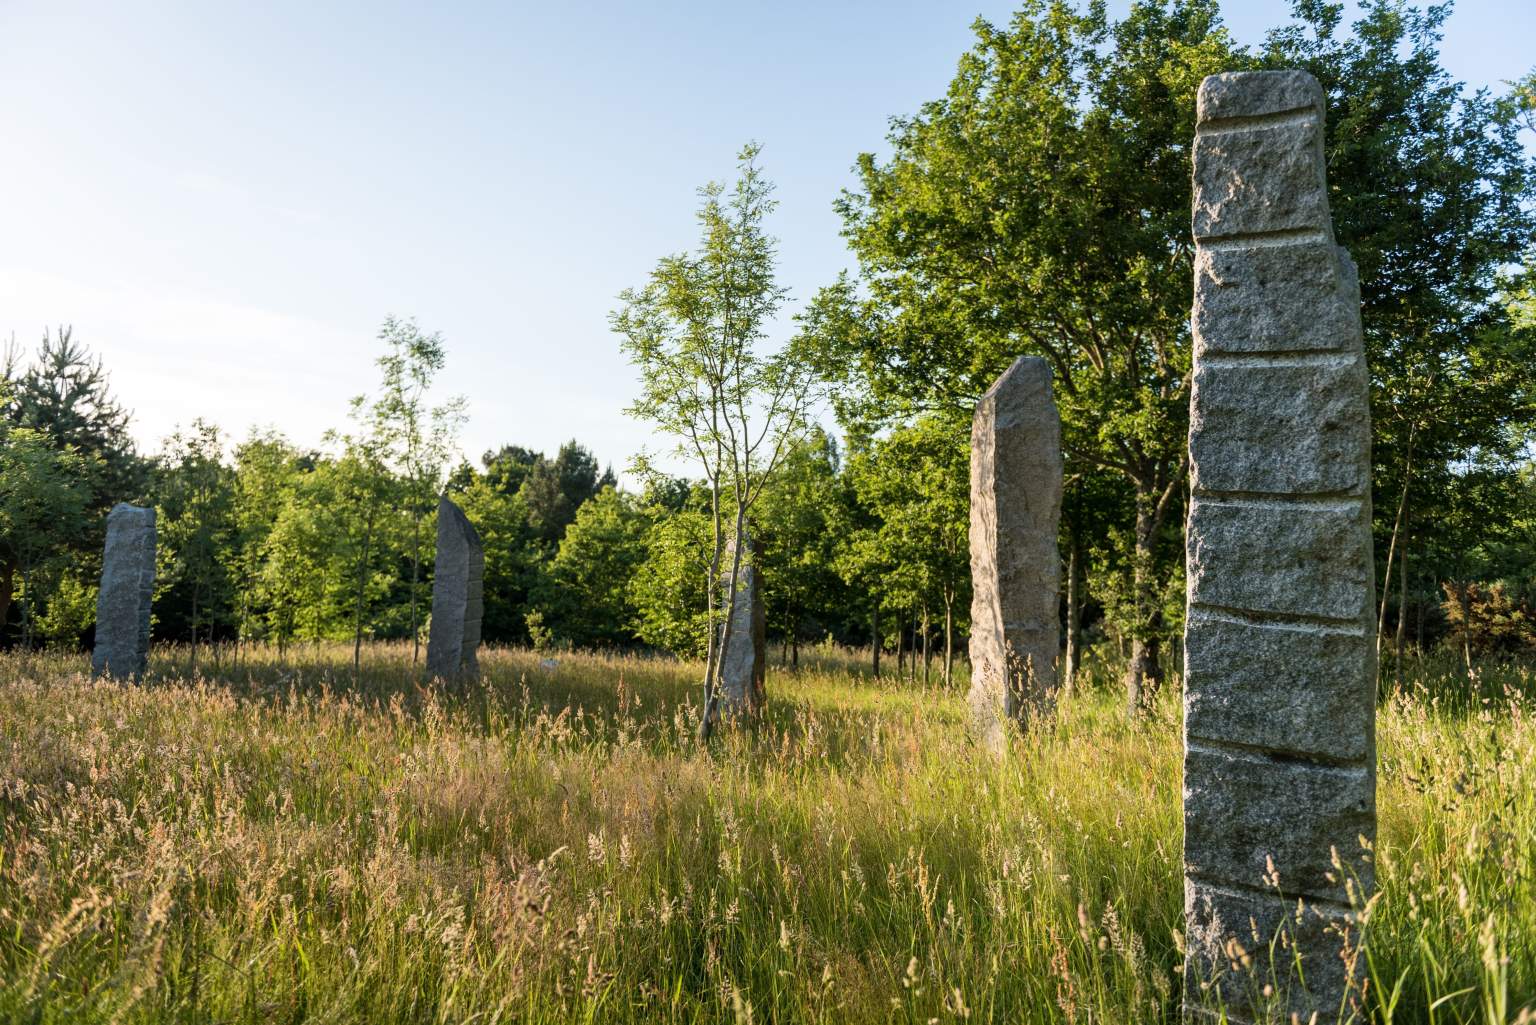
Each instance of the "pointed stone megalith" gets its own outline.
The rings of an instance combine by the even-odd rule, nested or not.
[[[729,638],[721,668],[718,710],[721,718],[727,720],[757,711],[763,705],[765,686],[766,643],[765,615],[758,570],[755,560],[756,545],[749,542],[742,563],[736,594]],[[729,597],[730,569],[734,562],[735,546],[734,541],[724,550],[724,591],[727,601]]]
[[[427,669],[430,676],[447,680],[474,675],[478,672],[477,651],[481,636],[484,558],[482,542],[476,530],[456,504],[444,496],[439,500],[431,619],[427,652]]]
[[[1015,362],[980,400],[974,415],[971,454],[970,547],[973,594],[969,649],[972,678],[969,699],[976,735],[995,749],[1003,743],[1008,721],[1021,723],[1052,708],[1057,682],[1057,658],[1060,641],[1059,606],[1060,559],[1057,544],[1062,495],[1062,463],[1059,416],[1052,397],[1050,368],[1041,357],[1022,357]]]
[[[1281,70],[1208,76],[1200,86],[1194,148],[1194,360],[1189,445],[1192,491],[1187,534],[1187,616],[1185,634],[1185,819],[1186,1020],[1213,1022],[1219,1005],[1233,1022],[1312,1020],[1331,1024],[1350,1014],[1360,935],[1351,908],[1363,902],[1374,882],[1362,844],[1375,838],[1374,672],[1368,380],[1362,342],[1358,280],[1350,256],[1334,243],[1325,181],[1323,92],[1310,74]]]
[[[156,561],[156,514],[154,509],[119,503],[109,512],[98,599],[92,666],[93,675],[136,680],[142,677],[146,668],[150,634],[150,620]]]

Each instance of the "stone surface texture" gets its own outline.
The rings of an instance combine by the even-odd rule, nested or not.
[[[1282,70],[1207,77],[1200,87],[1194,155],[1194,359],[1189,448],[1192,490],[1187,533],[1187,614],[1185,638],[1185,770],[1186,1020],[1213,1022],[1220,1007],[1232,1022],[1341,1020],[1351,1014],[1360,969],[1354,913],[1374,883],[1363,844],[1375,839],[1374,663],[1368,394],[1355,267],[1334,243],[1323,163],[1324,95],[1309,74]]]
[[[1057,686],[1057,658],[1060,644],[1059,597],[1060,558],[1057,545],[1063,481],[1059,415],[1052,397],[1050,367],[1043,358],[1025,357],[1017,359],[982,398],[974,414],[971,451],[970,550],[973,586],[972,623],[969,645],[972,679],[969,697],[973,728],[979,738],[994,749],[1003,745],[1010,725],[1050,711]]]
[[[755,712],[762,707],[765,693],[766,637],[765,612],[757,567],[751,553],[756,553],[756,547],[749,539],[747,553],[742,561],[729,637],[721,667],[718,706],[719,716],[728,720]],[[724,581],[725,599],[729,600],[729,573],[735,557],[735,546],[733,541],[724,552]]]
[[[136,680],[145,673],[149,645],[151,605],[155,578],[156,550],[156,513],[154,509],[119,503],[109,512],[98,600],[92,665],[93,675]]]
[[[427,671],[433,677],[448,680],[475,675],[478,671],[477,652],[481,637],[484,562],[483,545],[477,531],[457,505],[444,496],[439,500],[431,616],[427,653]]]

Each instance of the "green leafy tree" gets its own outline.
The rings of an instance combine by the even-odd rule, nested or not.
[[[481,637],[490,643],[527,643],[530,639],[526,619],[534,594],[543,588],[546,551],[530,526],[528,512],[516,488],[508,491],[487,459],[487,473],[462,483],[453,496],[480,534],[484,550],[484,607]]]
[[[84,530],[85,511],[89,498],[85,460],[72,450],[56,448],[50,439],[35,429],[11,426],[0,421],[0,556],[19,578],[22,596],[21,644],[25,649],[33,645],[42,570],[66,560],[69,547]]]
[[[355,525],[349,522],[356,509],[345,502],[344,475],[333,460],[321,458],[299,472],[283,494],[284,499],[259,550],[260,573],[254,580],[261,597],[264,634],[276,642],[281,653],[296,639],[314,640],[347,636],[351,615],[355,563],[350,550],[358,533]]]
[[[1134,498],[1134,518],[1124,539],[1130,601],[1124,626],[1135,642],[1125,682],[1132,710],[1143,708],[1161,677],[1160,650],[1167,632],[1160,595],[1178,557],[1177,536],[1185,477],[1191,275],[1189,146],[1196,88],[1203,76],[1238,64],[1209,0],[1134,3],[1127,17],[1111,24],[1100,4],[1079,12],[1067,3],[1030,0],[1004,29],[982,20],[945,96],[892,123],[889,158],[858,157],[859,186],[836,203],[861,272],[822,291],[802,321],[823,375],[842,386],[837,408],[845,418],[873,425],[907,422],[928,411],[965,423],[984,389],[1023,352],[1041,355],[1052,365],[1069,469],[1086,465],[1115,473]]]
[[[387,351],[376,360],[382,377],[379,393],[369,402],[361,398],[354,401],[355,415],[367,421],[369,451],[384,463],[394,476],[408,522],[407,552],[410,566],[409,595],[409,628],[413,646],[413,663],[420,657],[420,594],[422,550],[427,518],[433,514],[464,417],[464,399],[456,397],[434,407],[428,405],[427,396],[434,379],[446,364],[446,353],[440,333],[423,333],[413,320],[389,316],[378,334]]]
[[[1519,139],[1523,93],[1498,98],[1486,90],[1470,92],[1441,66],[1439,46],[1449,4],[1418,10],[1394,0],[1367,0],[1350,32],[1341,31],[1342,8],[1320,3],[1298,3],[1295,22],[1271,34],[1263,59],[1269,65],[1305,68],[1320,80],[1328,99],[1327,153],[1335,234],[1359,265],[1365,337],[1371,373],[1378,546],[1386,550],[1379,622],[1384,633],[1395,562],[1399,612],[1395,646],[1400,674],[1412,550],[1433,545],[1433,534],[1448,522],[1438,513],[1437,482],[1450,484],[1463,460],[1497,458],[1513,474],[1519,427],[1536,418],[1536,395],[1529,369],[1534,352],[1530,336],[1513,329],[1500,271],[1528,253],[1536,227],[1532,167]],[[1513,513],[1507,506],[1484,509],[1487,527]]]
[[[559,542],[583,505],[602,490],[617,485],[612,470],[601,470],[596,457],[576,440],[563,444],[553,460],[540,455],[529,465],[517,491],[527,511],[529,524],[539,538],[552,547]]]
[[[272,537],[285,508],[292,503],[302,475],[313,466],[314,458],[301,453],[276,431],[252,432],[234,451],[234,489],[232,513],[235,544],[230,566],[240,584],[234,597],[237,637],[242,640],[275,636],[269,628],[275,625],[267,616],[273,596],[264,588],[264,570],[271,553]],[[278,640],[283,647],[292,636],[291,629]]]
[[[235,499],[236,485],[234,472],[223,463],[223,443],[216,426],[196,419],[186,432],[178,431],[166,440],[162,454],[156,462],[157,524],[157,620],[174,631],[179,624],[191,642],[192,667],[196,667],[200,640],[212,642],[217,625],[232,618],[233,583],[229,575],[236,543]]]
[[[722,563],[728,540],[746,538],[749,514],[780,463],[789,442],[801,432],[810,395],[807,368],[792,344],[770,354],[759,351],[788,293],[775,280],[777,245],[763,225],[777,203],[757,161],[761,148],[750,143],[738,155],[738,178],[732,189],[715,182],[700,189],[698,250],[661,259],[644,288],[623,291],[611,325],[623,337],[622,349],[641,374],[641,394],[628,412],[678,439],[677,453],[699,467],[710,496],[711,541],[707,572],[705,705],[700,736],[706,740],[718,720],[718,686],[735,612],[735,597],[746,545],[734,544],[731,566],[722,578]],[[644,456],[635,467],[645,476],[651,468]]]
[[[646,540],[646,559],[637,567],[630,584],[630,600],[635,610],[635,633],[644,643],[684,658],[703,657],[712,632],[708,625],[708,575],[712,525],[706,496],[700,495],[674,511],[653,502],[654,521]]]
[[[482,457],[485,479],[490,486],[508,496],[516,495],[534,467],[544,459],[541,453],[516,445],[503,445],[498,449],[485,452]]]
[[[793,664],[798,665],[799,646],[808,626],[817,625],[825,632],[835,620],[841,621],[847,593],[833,566],[837,539],[833,526],[844,491],[837,482],[841,464],[834,439],[818,429],[790,448],[776,477],[764,493],[754,520],[767,615],[782,633]]]
[[[373,631],[375,613],[388,593],[391,581],[388,531],[400,497],[398,482],[388,471],[388,439],[365,430],[356,434],[331,434],[330,441],[341,449],[337,458],[325,464],[319,482],[328,501],[321,512],[326,536],[331,539],[328,577],[334,589],[345,587],[350,591],[353,673],[359,672],[363,637]],[[366,425],[369,421],[365,396],[353,400],[354,418]]]
[[[634,498],[609,486],[581,506],[567,530],[549,570],[549,588],[540,607],[558,638],[576,647],[614,647],[632,642],[637,611],[631,597],[631,581],[646,557],[650,518]]]
[[[917,614],[919,621],[915,637],[922,641],[926,675],[931,613],[941,608],[944,622],[944,683],[952,681],[955,624],[969,595],[969,426],[929,414],[891,433],[850,461],[850,473],[859,502],[873,514],[873,522],[861,542],[875,547],[884,566],[885,598],[898,611]]]
[[[21,351],[10,345],[0,361],[0,418],[10,425],[36,431],[57,452],[73,452],[81,458],[69,468],[81,474],[78,482],[87,492],[84,528],[72,537],[56,536],[73,555],[57,576],[59,581],[71,580],[74,592],[95,588],[105,534],[105,514],[116,502],[141,500],[148,477],[148,464],[138,456],[128,432],[130,415],[111,393],[110,377],[99,357],[93,357],[88,348],[74,338],[71,328],[62,326],[56,333],[46,332],[32,360],[24,365]],[[7,621],[18,564],[0,554],[0,630]]]

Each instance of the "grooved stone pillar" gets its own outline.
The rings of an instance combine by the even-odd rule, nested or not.
[[[119,503],[109,512],[98,600],[92,666],[93,676],[107,675],[119,679],[140,679],[145,672],[149,645],[151,604],[155,575],[156,553],[156,514],[154,509]]]
[[[1192,493],[1187,532],[1187,617],[1185,637],[1185,818],[1186,1020],[1206,1022],[1219,1004],[1233,1021],[1339,1020],[1348,1003],[1359,935],[1349,905],[1371,891],[1374,873],[1359,840],[1375,836],[1374,670],[1368,389],[1355,267],[1333,238],[1324,173],[1322,91],[1310,74],[1282,71],[1214,75],[1200,85],[1193,157],[1195,265],[1193,386],[1189,443]]]
[[[474,675],[478,672],[477,651],[480,641],[483,610],[483,547],[478,533],[456,504],[444,496],[439,500],[432,607],[427,654],[427,669],[430,676],[447,680]]]
[[[974,414],[971,451],[970,548],[973,587],[972,622],[969,646],[972,680],[969,696],[973,728],[979,738],[996,749],[1004,743],[1006,721],[1022,722],[1053,707],[1057,678],[1056,661],[1060,642],[1059,597],[1060,559],[1057,544],[1063,477],[1059,417],[1052,396],[1050,366],[1040,357],[1021,357],[983,395]]]
[[[756,547],[749,539],[747,556],[743,558],[729,640],[721,670],[718,712],[726,720],[757,711],[764,701],[766,642],[765,613],[755,559]],[[734,563],[735,547],[734,541],[724,552],[726,597],[729,597],[729,567]]]

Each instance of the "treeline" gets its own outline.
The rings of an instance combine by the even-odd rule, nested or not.
[[[576,441],[551,456],[508,445],[468,466],[455,456],[462,404],[429,402],[444,346],[407,321],[384,324],[378,384],[316,451],[264,433],[234,443],[203,422],[176,434],[153,459],[136,456],[101,366],[63,330],[5,366],[0,481],[0,619],[7,644],[88,641],[104,511],[117,499],[152,501],[160,510],[162,562],[155,631],[165,641],[419,638],[426,608],[435,494],[449,490],[487,541],[486,640],[540,645],[639,646],[695,655],[707,646],[709,579],[719,571],[723,494],[751,518],[774,636],[792,659],[798,644],[822,638],[926,654],[941,668],[964,636],[968,609],[968,428],[976,399],[1019,354],[1051,363],[1067,461],[1061,545],[1069,660],[1096,644],[1124,658],[1133,708],[1176,666],[1183,611],[1183,534],[1191,347],[1190,149],[1197,83],[1209,72],[1268,67],[1303,67],[1326,89],[1328,173],[1336,234],[1359,267],[1371,377],[1378,610],[1384,655],[1450,642],[1467,659],[1536,649],[1536,167],[1520,142],[1536,111],[1536,77],[1503,94],[1469,90],[1444,72],[1437,47],[1448,8],[1369,0],[1351,28],[1332,5],[1304,4],[1255,51],[1234,46],[1209,0],[1135,3],[1125,18],[1032,0],[1004,28],[981,22],[946,94],[893,123],[886,156],[860,155],[857,185],[835,202],[856,268],[813,296],[780,354],[754,357],[786,293],[775,283],[770,188],[748,146],[736,189],[706,188],[699,251],[661,260],[645,287],[624,293],[613,324],[643,383],[635,412],[701,456],[692,481],[644,473],[644,489],[626,493]],[[756,402],[795,436],[780,459],[718,432]],[[804,426],[788,397],[814,378],[837,414],[837,437]]]
[[[152,457],[137,454],[128,432],[130,416],[111,394],[108,370],[67,328],[46,336],[27,362],[14,349],[6,365],[0,475],[0,541],[6,645],[71,646],[90,643],[106,510],[119,500],[157,508],[159,539],[153,634],[157,641],[209,646],[256,640],[281,647],[310,640],[420,639],[429,602],[436,494],[448,492],[480,530],[486,551],[484,640],[544,647],[641,648],[695,656],[703,650],[709,521],[705,488],[681,479],[655,478],[640,494],[622,490],[589,450],[573,439],[552,456],[512,444],[484,453],[477,466],[454,458],[461,403],[429,404],[430,386],[444,359],[442,341],[405,321],[389,320],[384,326],[377,386],[353,401],[351,422],[311,450],[267,429],[232,442],[212,423],[198,421],[172,435]],[[967,450],[954,437],[918,428],[845,452],[819,430],[800,439],[784,459],[752,520],[772,635],[793,663],[802,643],[828,639],[865,645],[876,631],[891,652],[919,651],[938,675],[963,637],[969,600],[966,542]]]

